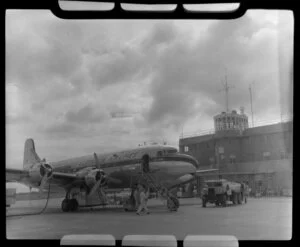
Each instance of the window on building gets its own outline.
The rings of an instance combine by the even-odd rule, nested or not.
[[[263,159],[265,160],[269,160],[270,158],[270,152],[263,152]]]
[[[247,158],[248,163],[250,161],[254,161],[254,154],[252,153],[248,153]]]
[[[189,147],[188,146],[184,146],[184,152],[189,152]]]
[[[285,151],[281,151],[280,154],[280,158],[283,159],[287,159],[288,157],[287,153]]]
[[[235,164],[236,162],[236,156],[232,154],[231,156],[230,154],[230,162],[231,164]]]
[[[268,144],[268,136],[266,134],[264,137],[264,143],[267,144]]]
[[[221,160],[224,160],[225,159],[225,155],[223,154],[221,154],[220,157]]]

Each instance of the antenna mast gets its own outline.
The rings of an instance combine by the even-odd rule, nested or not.
[[[223,85],[224,89],[219,91],[225,91],[226,103],[226,112],[229,112],[228,93],[229,89],[234,88],[233,86],[228,86],[227,79],[227,68],[226,70],[225,79],[225,83]]]
[[[253,128],[254,126],[253,111],[252,100],[252,92],[251,83],[249,86],[250,97],[251,109],[252,126]]]

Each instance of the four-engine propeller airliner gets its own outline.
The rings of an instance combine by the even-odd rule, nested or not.
[[[62,203],[62,211],[75,211],[80,204],[78,194],[84,192],[87,198],[98,192],[105,186],[107,188],[129,188],[137,181],[142,171],[148,170],[155,179],[155,181],[169,190],[177,186],[190,182],[196,178],[196,174],[212,171],[216,169],[202,170],[198,170],[199,166],[198,161],[189,155],[178,153],[177,149],[173,147],[165,145],[144,146],[133,149],[102,154],[96,153],[89,155],[56,162],[48,162],[40,159],[36,152],[33,139],[27,139],[25,143],[24,151],[23,170],[10,169],[6,168],[6,182],[18,182],[33,188],[39,188],[41,192],[50,181],[52,185],[61,187],[65,190],[66,196]],[[85,199],[84,205],[87,206],[94,204]],[[97,193],[101,196],[102,193]]]

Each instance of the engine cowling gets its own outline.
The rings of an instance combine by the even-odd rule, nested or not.
[[[32,167],[29,169],[29,173],[30,179],[32,183],[40,183],[43,177],[47,176],[47,179],[50,179],[52,175],[53,171],[53,169],[50,165],[45,163],[46,164],[36,164]]]
[[[94,169],[90,171],[89,171],[87,175],[85,177],[85,182],[88,187],[91,188],[101,179],[104,181],[100,184],[103,185],[106,183],[105,174],[103,170],[98,169]]]

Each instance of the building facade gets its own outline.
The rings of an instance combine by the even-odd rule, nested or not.
[[[192,155],[198,160],[200,167],[207,168],[218,168],[218,174],[209,174],[204,177],[208,178],[212,178],[220,175],[224,178],[233,179],[236,181],[248,181],[250,186],[253,191],[264,191],[269,188],[274,191],[283,190],[292,190],[292,173],[293,137],[293,122],[291,121],[251,128],[248,125],[248,118],[241,109],[240,115],[235,111],[228,113],[224,112],[214,117],[215,133],[206,135],[183,138],[179,139],[179,148],[180,152]]]

